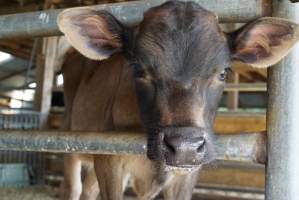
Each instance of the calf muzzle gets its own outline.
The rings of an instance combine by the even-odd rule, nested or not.
[[[206,157],[208,153],[208,138],[205,133],[205,132],[202,128],[190,127],[173,127],[169,128],[165,128],[163,131],[163,136],[162,147],[165,161],[166,165],[178,167],[185,168],[191,167],[203,164]]]

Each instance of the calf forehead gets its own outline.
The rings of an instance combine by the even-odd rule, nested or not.
[[[212,73],[217,67],[224,68],[228,64],[229,58],[229,52],[227,43],[223,33],[220,29],[215,15],[199,6],[198,4],[190,2],[178,2],[169,2],[158,7],[151,9],[146,13],[143,21],[140,26],[136,44],[136,52],[144,63],[156,69],[159,74],[172,76],[183,76],[188,77]]]

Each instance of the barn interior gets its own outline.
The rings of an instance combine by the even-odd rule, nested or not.
[[[57,48],[58,38],[31,38],[0,39],[0,129],[5,130],[36,130],[41,129],[59,130],[63,124],[64,114],[63,87],[63,78],[60,70],[53,61],[58,57],[53,58],[53,48]],[[266,129],[267,85],[267,68],[255,68],[238,63],[233,66],[228,78],[224,95],[221,102],[215,124],[215,132],[222,135],[231,134],[239,134],[245,132],[253,133],[262,131]],[[63,153],[44,153],[0,150],[0,193],[1,199],[59,199],[59,186],[63,178]],[[219,161],[211,166],[207,166],[198,178],[198,183],[192,199],[211,200],[264,200],[265,170],[264,165],[242,162]],[[0,0],[0,15],[4,15],[52,9],[120,2],[124,0]],[[223,29],[230,31],[242,26],[242,24],[222,24]],[[126,192],[127,199],[134,199],[134,195],[130,189]],[[14,176],[6,175],[11,172]]]

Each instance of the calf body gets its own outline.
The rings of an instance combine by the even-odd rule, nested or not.
[[[130,66],[121,54],[114,55],[109,59],[101,62],[88,60],[76,52],[71,55],[69,55],[63,67],[64,79],[65,95],[67,110],[68,127],[72,130],[77,131],[135,131],[144,129],[141,123],[137,99],[134,87],[134,82]],[[197,170],[190,174],[184,173],[173,172],[163,169],[159,170],[155,164],[144,156],[120,156],[98,155],[94,156],[88,155],[75,155],[66,155],[65,181],[64,186],[69,189],[65,193],[65,199],[78,199],[82,193],[81,199],[96,199],[98,192],[97,183],[93,169],[93,162],[95,162],[95,168],[100,184],[102,199],[122,199],[123,191],[130,179],[137,194],[140,199],[151,199],[157,195],[165,185],[165,197],[170,196],[165,199],[189,199],[191,194],[193,182],[195,183]],[[183,183],[185,189],[178,190],[178,194],[173,193],[175,185]],[[83,179],[83,185],[81,185],[81,169],[85,170],[85,175]],[[82,64],[78,66],[73,66],[79,63]]]
[[[122,156],[100,155],[93,156],[75,155],[67,156],[66,170],[65,185],[69,190],[65,198],[72,199],[95,199],[98,193],[95,175],[96,173],[102,200],[122,200],[125,186],[130,179],[139,199],[152,199],[163,189],[164,199],[190,199],[195,182],[197,173],[203,165],[212,161],[215,156],[212,128],[218,104],[223,91],[227,71],[232,61],[239,61],[259,67],[272,65],[282,58],[299,38],[298,25],[282,19],[274,18],[263,18],[251,23],[232,33],[228,34],[221,32],[216,15],[191,2],[172,1],[151,9],[145,13],[143,21],[137,27],[126,27],[107,12],[81,8],[66,10],[59,15],[58,22],[60,28],[65,34],[69,42],[81,53],[92,60],[87,59],[77,53],[73,53],[66,61],[63,70],[65,80],[66,118],[66,127],[76,131],[122,131],[137,130],[146,131],[148,138],[148,149],[147,156]],[[82,165],[87,167],[82,188],[81,181]]]

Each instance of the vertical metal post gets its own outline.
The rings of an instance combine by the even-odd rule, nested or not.
[[[299,200],[299,44],[297,44],[290,54],[281,62],[270,69],[268,82],[269,98],[267,118],[268,142],[268,158],[266,184],[266,200]],[[278,17],[287,18],[296,22],[299,23],[299,3],[292,3],[288,0],[273,0],[273,16]]]

